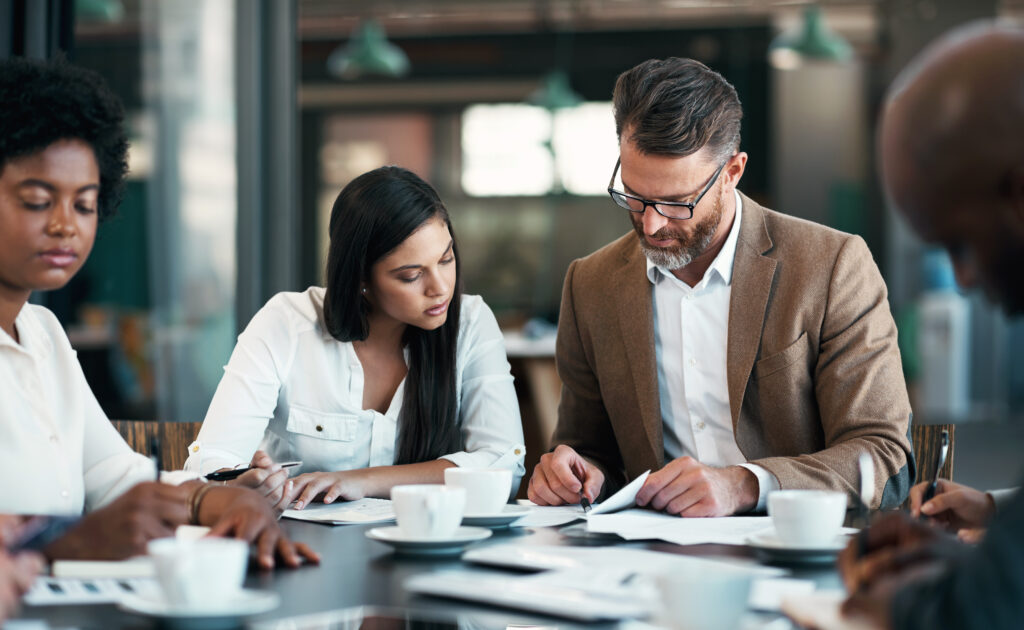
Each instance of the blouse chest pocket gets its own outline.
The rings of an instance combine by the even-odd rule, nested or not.
[[[289,410],[288,422],[286,427],[289,432],[320,439],[337,441],[350,442],[356,439],[358,433],[359,419],[357,415],[345,413],[329,413],[292,405]]]

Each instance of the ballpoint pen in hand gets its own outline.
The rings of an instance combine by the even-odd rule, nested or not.
[[[572,469],[573,473],[581,483],[581,488],[579,494],[580,499],[579,502],[582,509],[585,513],[591,510],[592,507],[590,502],[586,496],[584,490],[584,486],[586,478],[585,466],[573,464]]]
[[[240,468],[213,472],[204,476],[210,481],[225,481],[235,479],[255,467],[248,466]],[[301,465],[303,461],[292,461],[290,462],[284,462],[279,464],[280,468],[288,468]]]
[[[931,481],[925,490],[922,500],[922,505],[935,497],[940,473],[945,463],[948,454],[949,444],[949,435],[948,430],[943,430],[941,434],[941,442],[939,451],[937,455]]]
[[[160,440],[159,436],[154,436],[150,442],[150,458],[154,465],[155,469],[155,481],[159,482],[162,469],[161,448]]]

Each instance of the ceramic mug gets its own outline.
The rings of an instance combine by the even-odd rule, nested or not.
[[[150,541],[147,546],[148,555],[152,558],[156,576],[168,604],[184,610],[213,611],[230,606],[241,592],[248,562],[249,546],[246,541],[230,538],[164,538]]]
[[[778,539],[785,545],[808,548],[821,547],[833,543],[838,535],[844,519],[847,505],[847,496],[839,492],[816,490],[783,490],[770,493],[767,500],[768,513],[772,520]]]
[[[393,487],[391,491],[391,498],[398,526],[404,536],[419,539],[444,539],[452,536],[462,520],[466,499],[466,489],[438,484],[423,484],[419,485],[401,485]]]
[[[512,471],[508,469],[496,468],[471,468],[453,467],[446,469],[444,473],[445,485],[449,487],[460,487],[465,489],[466,495],[465,516],[487,516],[500,514],[510,495],[512,480]]]

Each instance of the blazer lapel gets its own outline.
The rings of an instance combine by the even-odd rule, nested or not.
[[[630,478],[649,468],[653,470],[660,469],[664,462],[663,436],[658,393],[654,339],[651,285],[645,274],[646,262],[638,245],[625,259],[624,263],[615,273],[612,285],[614,294],[618,295],[617,308],[621,338],[625,348],[636,395],[637,407],[650,450],[644,460],[651,463],[636,471],[626,470]]]
[[[744,395],[760,343],[766,309],[771,292],[777,260],[763,256],[773,245],[766,226],[763,208],[741,193],[743,207],[740,231],[734,263],[728,326],[727,357],[727,378],[733,429],[737,431],[737,424]]]

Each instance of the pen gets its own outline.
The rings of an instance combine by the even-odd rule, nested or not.
[[[248,466],[242,468],[213,472],[206,475],[207,480],[214,481],[223,481],[232,480],[240,476],[254,467]],[[280,464],[280,468],[288,468],[301,465],[302,461],[292,461],[290,462],[284,462]]]
[[[155,469],[155,481],[159,482],[162,469],[160,436],[153,436],[150,442],[150,458],[154,465]]]
[[[949,437],[948,430],[943,430],[941,434],[941,440],[939,452],[936,457],[934,469],[931,481],[925,490],[922,500],[922,505],[931,500],[935,496],[940,473],[945,463],[947,457],[949,445]]]
[[[573,473],[581,483],[581,488],[579,494],[580,499],[579,500],[580,505],[584,513],[588,512],[592,507],[590,502],[585,495],[583,485],[585,481],[586,477],[585,469],[581,472],[578,466],[575,465],[571,467]]]

